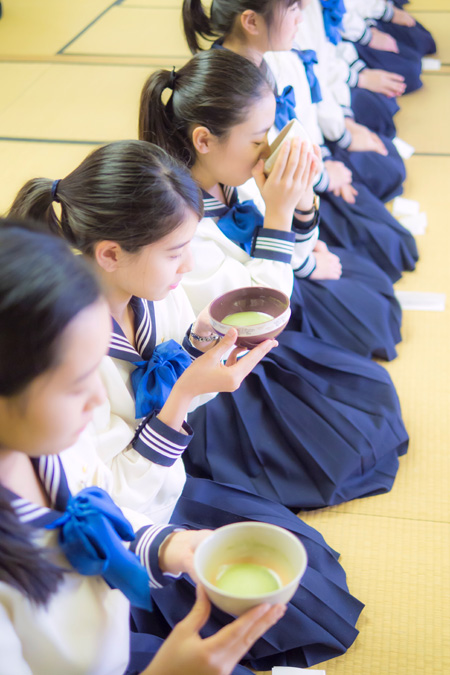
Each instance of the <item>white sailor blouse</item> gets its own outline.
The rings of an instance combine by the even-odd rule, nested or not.
[[[136,409],[136,395],[133,389],[132,379],[138,363],[164,362],[165,355],[157,353],[160,347],[164,350],[169,341],[174,341],[178,350],[190,361],[202,354],[189,343],[187,332],[195,317],[183,288],[177,287],[165,300],[153,303],[137,298],[132,298],[132,306],[135,314],[136,348],[131,345],[118,325],[114,322],[109,352],[100,365],[100,374],[107,393],[107,401],[94,412],[94,420],[89,429],[95,444],[98,456],[111,473],[112,479],[111,493],[116,503],[122,508],[128,508],[147,515],[155,523],[163,524],[168,522],[185,483],[185,469],[181,458],[192,437],[192,429],[185,421],[182,431],[175,430],[161,422],[157,416],[158,408],[153,409],[141,416]],[[195,398],[191,410],[215,395],[210,395]]]
[[[198,227],[192,243],[192,249],[194,257],[194,269],[183,278],[182,283],[195,312],[199,312],[218,296],[236,288],[252,286],[264,286],[279,289],[290,297],[293,286],[293,276],[291,261],[294,253],[296,236],[294,231],[287,232],[263,228],[263,217],[259,209],[254,205],[239,201],[237,189],[224,186],[226,205],[204,192],[204,216]],[[219,220],[224,223],[228,218],[229,222],[221,228],[218,224]],[[232,224],[233,218],[239,225]]]
[[[51,597],[47,607],[37,606],[31,602],[19,591],[0,581],[0,675],[36,675],[40,673],[47,675],[81,675],[89,672],[98,675],[121,675],[125,670],[129,657],[129,601],[117,587],[113,588],[100,575],[86,576],[71,569],[64,576],[57,590]],[[32,460],[36,473],[49,500],[50,508],[41,507],[10,492],[10,502],[20,521],[35,527],[37,544],[58,551],[59,525],[67,515],[68,500],[73,500],[71,486],[86,486],[86,478],[97,471],[97,481],[108,487],[108,477],[96,459],[85,436],[68,453],[79,454],[78,463],[69,459],[71,474],[69,481],[60,457],[51,455]],[[138,532],[130,547],[147,570],[151,586],[159,587],[174,579],[170,575],[162,574],[158,566],[158,550],[163,540],[176,528],[155,526],[140,514],[127,513],[126,518],[131,514],[134,521],[131,526]],[[54,562],[67,569],[68,563],[62,553],[56,553]],[[81,469],[86,460],[89,467],[87,471]]]

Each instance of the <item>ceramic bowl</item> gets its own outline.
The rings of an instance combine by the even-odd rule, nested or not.
[[[285,125],[285,126],[274,140],[269,149],[270,155],[266,160],[264,166],[264,171],[266,175],[269,175],[273,168],[281,148],[284,141],[298,137],[312,145],[311,139],[303,126],[297,119],[293,119]]]
[[[266,339],[272,339],[279,335],[286,325],[290,317],[290,302],[288,296],[275,289],[254,286],[237,289],[229,292],[215,299],[211,304],[209,309],[211,324],[216,332],[222,336],[229,330],[230,326],[221,322],[224,318],[235,313],[252,311],[261,312],[270,315],[272,319],[260,324],[244,326],[235,326],[238,332],[238,337],[235,345],[251,349]]]
[[[287,603],[293,596],[307,567],[307,552],[298,538],[288,531],[280,527],[268,524],[255,522],[241,522],[219,528],[208,538],[201,542],[194,553],[194,566],[200,582],[204,587],[209,598],[220,609],[230,614],[238,616],[255,606],[264,602],[270,604]],[[219,588],[214,583],[219,572],[226,565],[251,562],[268,567],[275,572],[280,581],[280,588],[267,593],[251,595],[235,595]]]

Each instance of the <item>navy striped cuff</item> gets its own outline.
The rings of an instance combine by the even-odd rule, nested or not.
[[[327,189],[329,185],[329,177],[328,172],[324,166],[324,169],[322,173],[319,178],[318,182],[314,185],[314,189],[316,193],[317,192],[321,193],[326,192]]]
[[[306,278],[312,274],[316,267],[316,261],[315,257],[312,252],[303,263],[301,266],[293,270],[296,277],[301,278]]]
[[[370,41],[372,38],[372,33],[371,28],[367,26],[364,31],[362,35],[357,42],[358,42],[363,45],[368,45]]]
[[[293,231],[287,232],[266,228],[258,227],[253,242],[252,249],[250,255],[255,258],[262,258],[286,263],[290,263],[294,249],[295,235]]]
[[[386,3],[386,7],[384,12],[382,16],[380,17],[383,22],[391,22],[394,15],[394,5],[392,1],[388,0]]]
[[[138,428],[131,444],[134,449],[150,461],[156,464],[168,467],[172,466],[175,462],[184,452],[193,436],[193,430],[187,422],[183,422],[183,430],[187,432],[184,434],[173,429],[158,419],[157,415],[159,411],[153,411],[141,424]]]
[[[360,72],[367,67],[366,63],[362,59],[357,59],[351,64],[349,68],[350,74],[349,73],[348,83],[350,87],[356,87],[358,83],[359,77]]]
[[[136,554],[140,560],[141,564],[145,566],[149,574],[151,588],[161,588],[181,576],[162,572],[159,567],[159,549],[164,540],[171,534],[176,531],[180,531],[182,528],[172,525],[154,525],[141,528],[136,534],[135,540],[130,544],[130,550]]]
[[[341,107],[344,115],[344,117],[354,119],[354,113],[351,107],[342,105]]]
[[[352,141],[352,137],[350,131],[346,128],[344,132],[342,135],[336,142],[339,147],[345,149],[349,147]]]

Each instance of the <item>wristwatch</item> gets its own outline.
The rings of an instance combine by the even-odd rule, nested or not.
[[[300,215],[310,215],[314,213],[318,212],[320,205],[320,197],[316,194],[314,192],[313,203],[311,209],[305,211],[297,208],[295,209],[295,213],[299,214]]]

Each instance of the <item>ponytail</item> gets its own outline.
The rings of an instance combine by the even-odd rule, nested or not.
[[[51,562],[49,556],[50,552],[35,545],[33,541],[33,527],[20,522],[9,502],[5,488],[0,483],[0,581],[13,587],[25,595],[28,599],[36,604],[45,606],[63,578],[64,570]]]
[[[191,169],[196,160],[196,152],[191,139],[192,127],[197,126],[205,126],[215,137],[224,138],[232,128],[245,120],[251,106],[263,96],[272,91],[272,87],[260,69],[247,59],[228,50],[211,50],[197,54],[175,74],[162,70],[153,73],[146,82],[141,95],[139,129],[139,139],[158,145]],[[170,84],[174,89],[166,104],[163,100],[163,92]]]
[[[182,8],[182,17],[184,32],[190,51],[194,54],[202,50],[197,35],[207,40],[212,40],[220,36],[215,34],[211,26],[211,20],[205,13],[201,0],[184,0]]]
[[[228,36],[232,32],[237,18],[247,10],[251,10],[263,17],[269,30],[274,20],[275,10],[279,7],[282,11],[300,1],[298,0],[213,0],[209,18],[205,12],[201,0],[183,0],[182,17],[185,36],[189,47],[192,53],[196,53],[204,49],[200,46],[199,37],[210,41]]]
[[[54,198],[54,194],[52,190],[53,183],[50,179],[44,178],[37,178],[28,181],[21,189],[15,199],[11,207],[10,212],[16,219],[26,219],[46,224],[50,232],[54,234],[60,234],[59,220],[53,206]]]
[[[144,85],[141,94],[140,101],[138,129],[139,139],[155,144],[164,150],[171,156],[180,159],[184,165],[191,166],[193,147],[185,136],[177,130],[177,125],[173,125],[173,115],[172,108],[175,86],[180,74],[166,70],[160,70],[150,76]],[[168,89],[172,89],[172,93],[166,104],[163,103],[163,92]]]
[[[10,210],[10,217],[44,220],[51,232],[61,235],[74,247],[89,256],[94,256],[95,244],[102,240],[116,241],[126,252],[133,253],[145,246],[155,242],[172,232],[183,222],[187,210],[192,210],[200,219],[203,213],[203,205],[199,190],[186,168],[156,146],[138,141],[119,141],[96,149],[72,172],[57,183],[42,178],[29,181],[19,192]],[[58,218],[52,204],[53,198],[60,203],[61,214]]]

